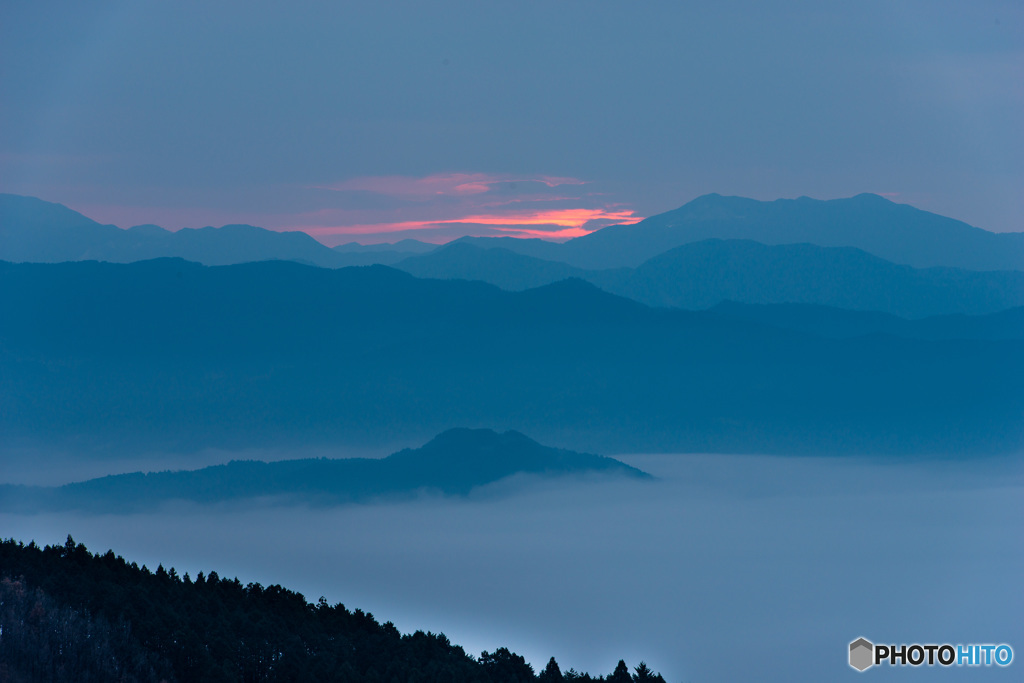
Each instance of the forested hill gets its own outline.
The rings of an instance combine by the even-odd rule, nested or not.
[[[266,587],[220,578],[215,572],[190,578],[159,566],[154,572],[113,554],[93,554],[69,536],[64,546],[25,545],[12,539],[0,542],[0,681],[151,682],[372,681],[455,681],[504,682],[605,680],[620,683],[664,680],[641,662],[631,675],[622,661],[609,676],[594,677],[571,670],[562,673],[553,657],[538,676],[524,658],[503,647],[475,659],[440,633],[401,634],[390,622],[379,624],[372,614],[321,601],[312,605],[300,594],[275,585]]]

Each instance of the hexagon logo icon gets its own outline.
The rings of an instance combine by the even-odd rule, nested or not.
[[[873,644],[863,638],[859,638],[849,644],[849,665],[855,669],[862,672],[873,665]]]

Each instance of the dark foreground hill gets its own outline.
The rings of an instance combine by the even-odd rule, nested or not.
[[[401,634],[390,622],[379,624],[372,614],[321,601],[312,605],[301,595],[276,585],[266,587],[221,578],[214,571],[191,578],[160,566],[153,572],[109,552],[95,556],[69,536],[65,545],[41,547],[0,540],[0,681],[63,683],[144,683],[295,682],[461,681],[485,683],[528,683],[535,681],[610,680],[618,683],[664,680],[641,663],[632,679],[622,663],[607,680],[569,670],[562,674],[553,659],[538,677],[524,658],[503,647],[474,659],[440,633]]]
[[[635,267],[649,259],[681,245],[713,238],[750,240],[770,245],[807,243],[827,247],[854,247],[892,262],[920,268],[949,267],[977,270],[1024,270],[1024,233],[992,233],[956,220],[886,200],[878,195],[864,194],[849,198],[823,201],[805,197],[767,202],[744,198],[711,194],[699,197],[677,209],[650,217],[634,225],[611,226],[558,245],[531,240],[492,238],[466,238],[468,242],[484,247],[498,246],[532,256],[588,269]]]
[[[649,259],[635,268],[586,270],[497,248],[487,249],[462,241],[400,261],[394,266],[418,277],[481,280],[514,291],[545,285],[572,277],[581,278],[605,290],[653,306],[705,309],[725,301],[753,304],[810,304],[864,311],[877,311],[910,318],[949,314],[987,314],[1024,304],[1024,271],[976,271],[952,268],[915,268],[899,265],[851,247],[821,247],[809,244],[767,245],[747,240],[714,240],[686,244]]]
[[[0,264],[0,344],[0,429],[8,443],[27,441],[85,450],[373,444],[422,442],[454,425],[520,430],[544,442],[596,452],[695,451],[948,453],[958,454],[1012,451],[1024,448],[1024,343],[1012,340],[925,340],[882,335],[837,340],[703,313],[648,308],[575,279],[513,294],[479,282],[422,280],[383,266],[329,270],[276,261],[214,268],[166,259],[125,265],[89,262],[56,264]]]
[[[0,485],[0,509],[24,512],[71,508],[110,512],[125,512],[155,507],[163,502],[177,500],[210,503],[256,498],[274,497],[282,501],[325,505],[412,496],[419,492],[466,495],[474,489],[519,474],[549,477],[573,474],[596,473],[637,478],[650,478],[643,472],[611,458],[546,447],[515,431],[498,434],[491,430],[454,429],[441,434],[419,449],[406,449],[382,459],[304,459],[273,462],[237,461],[193,471],[171,471],[114,475],[56,487],[31,487]]]

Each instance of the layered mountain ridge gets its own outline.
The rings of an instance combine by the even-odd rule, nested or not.
[[[994,452],[1023,446],[1024,356],[1013,317],[946,319],[940,333],[864,334],[832,337],[747,316],[651,308],[574,278],[517,293],[479,282],[424,280],[385,266],[331,270],[278,261],[211,267],[172,259],[132,263],[0,264],[0,290],[19,293],[0,300],[0,373],[4,377],[0,428],[9,438],[100,449],[235,447],[268,444],[377,443],[424,440],[455,425],[522,431],[554,445],[601,452],[673,451]]]
[[[395,267],[419,277],[484,281],[509,290],[522,290],[570,278],[581,278],[605,290],[653,306],[696,310],[709,308],[726,301],[753,304],[811,304],[860,311],[877,311],[909,318],[954,314],[985,314],[1024,305],[1024,271],[983,271],[938,267],[920,269],[895,264],[852,247],[820,247],[812,244],[766,245],[749,240],[724,240],[712,239],[679,246],[650,259],[635,268],[588,270],[520,254],[501,247],[487,249],[460,241],[395,263]]]
[[[1024,233],[994,233],[870,194],[835,200],[781,199],[770,202],[712,194],[701,196],[675,210],[652,216],[634,225],[614,225],[560,244],[536,239],[467,237],[460,240],[484,248],[501,247],[518,253],[585,269],[634,267],[673,248],[708,239],[744,239],[771,245],[807,243],[825,247],[854,247],[897,264],[926,268],[938,266],[974,270],[1024,270]],[[390,264],[409,254],[430,252],[432,246],[411,239],[390,245],[343,245],[330,249],[303,233],[271,231],[251,226],[230,226],[169,231],[152,226],[138,226],[125,230],[97,223],[66,207],[29,197],[0,193],[0,260],[39,262],[79,260],[133,261],[162,257],[179,257],[213,266],[269,259],[296,260],[330,268],[375,263]]]

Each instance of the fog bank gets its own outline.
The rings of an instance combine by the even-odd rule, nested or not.
[[[213,570],[244,582],[279,583],[314,600],[321,596],[394,622],[399,629],[441,631],[473,653],[507,645],[541,668],[552,654],[562,667],[608,674],[621,656],[633,667],[643,658],[670,681],[731,681],[858,680],[846,661],[848,643],[861,635],[875,642],[1008,643],[1024,658],[1024,589],[1024,551],[1019,536],[1024,513],[1024,467],[1019,457],[971,462],[924,460],[889,463],[866,458],[837,459],[707,455],[638,455],[620,458],[661,478],[656,482],[558,480],[514,486],[498,485],[467,499],[425,499],[404,503],[331,508],[174,506],[159,513],[127,516],[61,514],[0,516],[0,536],[60,544],[68,533],[94,551],[110,549],[139,564],[173,566],[181,573]],[[1015,679],[1024,661],[1005,668],[944,670],[953,679]],[[873,679],[921,678],[930,668],[872,669]]]

